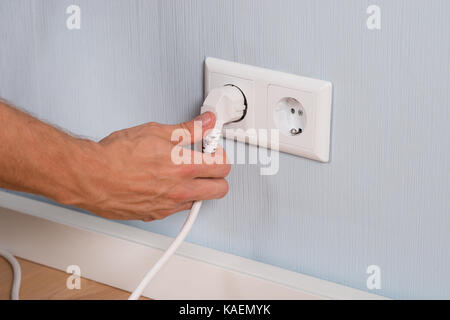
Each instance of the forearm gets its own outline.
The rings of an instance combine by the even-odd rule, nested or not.
[[[189,209],[194,201],[219,198],[223,197],[228,191],[228,185],[225,178],[231,167],[226,162],[226,156],[223,151],[220,163],[210,164],[175,164],[171,157],[176,144],[172,139],[173,131],[189,132],[188,144],[194,136],[194,120],[178,125],[163,125],[155,123],[149,123],[115,132],[98,142],[76,138],[36,119],[0,101],[0,188],[4,188],[41,195],[61,203],[76,206],[110,219],[138,219],[146,221],[163,218],[173,213]],[[213,113],[204,113],[200,118],[203,130],[206,131],[214,127],[215,119]],[[190,159],[203,157],[203,154],[177,146],[187,152]]]
[[[82,177],[88,174],[89,169],[86,165],[94,155],[95,143],[91,141],[75,138],[20,111],[11,107],[0,101],[0,187],[42,195],[62,203],[73,204],[80,202],[85,195],[85,181]]]

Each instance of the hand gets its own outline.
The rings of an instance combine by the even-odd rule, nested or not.
[[[223,198],[228,191],[228,184],[225,178],[231,170],[222,147],[216,154],[223,153],[220,163],[207,164],[204,160],[201,164],[175,164],[171,159],[172,150],[178,142],[171,141],[172,132],[176,129],[182,129],[193,138],[189,142],[194,142],[194,119],[189,122],[177,125],[164,125],[156,123],[149,123],[136,127],[115,132],[102,140],[93,148],[96,155],[89,161],[88,170],[88,183],[84,184],[85,195],[70,204],[81,207],[101,216],[111,219],[148,221],[164,218],[176,212],[190,209],[196,200],[204,200]],[[203,132],[214,127],[215,119],[213,113],[207,112],[195,120],[202,121]],[[202,153],[188,149],[189,154],[192,158],[196,156],[205,157]]]

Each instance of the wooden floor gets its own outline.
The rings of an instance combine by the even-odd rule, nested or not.
[[[81,289],[68,290],[66,286],[66,282],[69,275],[67,273],[41,265],[22,259],[18,259],[22,269],[22,281],[20,293],[20,300],[27,300],[82,299],[86,300],[109,299],[113,300],[126,299],[131,293],[86,279],[81,279]],[[0,257],[0,300],[10,299],[10,292],[13,278],[11,266],[4,258]]]

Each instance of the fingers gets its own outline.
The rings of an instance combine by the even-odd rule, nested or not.
[[[190,193],[188,197],[189,201],[203,200],[220,199],[224,197],[228,192],[229,187],[228,182],[224,179],[217,179],[197,178],[192,181],[189,185],[189,189]]]
[[[191,177],[196,178],[225,178],[229,174],[231,169],[231,165],[228,163],[217,164],[217,163],[212,164],[208,164],[204,163],[205,164],[194,165],[193,164],[194,168],[192,171]]]
[[[183,150],[183,152],[189,152],[189,156],[185,158],[189,161],[179,164],[180,170],[184,176],[192,178],[224,178],[230,173],[231,167],[225,151],[221,146],[218,146],[217,150],[215,154],[205,154],[200,152],[189,150]]]
[[[219,199],[224,197],[228,191],[228,182],[224,179],[217,179],[197,178],[175,188],[172,192],[171,196],[173,200],[179,203],[184,204],[194,201],[203,200]]]
[[[191,121],[179,124],[173,125],[166,125],[162,126],[164,133],[163,133],[166,138],[176,144],[186,145],[201,141],[206,132],[214,127],[215,123],[215,115],[211,112],[205,112]]]

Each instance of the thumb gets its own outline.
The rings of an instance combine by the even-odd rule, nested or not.
[[[190,121],[179,124],[173,125],[169,125],[165,126],[165,130],[169,140],[171,140],[175,144],[191,144],[200,141],[208,130],[212,129],[214,127],[216,119],[214,113],[210,112],[205,112],[194,119]]]

